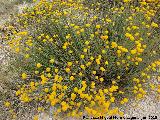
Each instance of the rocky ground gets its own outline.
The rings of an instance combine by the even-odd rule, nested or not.
[[[145,118],[146,116],[146,120],[152,119],[153,117],[157,116],[157,119],[154,120],[160,120],[160,99],[156,96],[153,94],[151,94],[147,96],[141,101],[137,101],[136,104],[134,100],[134,102],[130,101],[130,103],[126,105],[124,109],[125,109],[125,116],[131,117],[135,117],[140,120],[143,120],[143,116]],[[6,53],[7,55],[6,51],[3,50],[1,46],[0,48],[0,64],[7,64],[6,59],[7,61]],[[14,8],[11,8],[15,11],[18,10],[16,11],[22,12],[23,8],[27,6],[29,4],[21,4],[17,5],[14,5],[10,6]],[[41,120],[56,120],[56,118],[51,118],[48,114],[44,113],[43,113],[39,115],[40,119]],[[2,24],[10,17],[8,17],[9,15],[4,13],[2,14],[1,12],[0,21],[0,25],[4,25]],[[27,120],[27,118],[29,118],[28,120],[32,119],[29,117],[27,117],[31,115],[26,114],[23,118],[19,118],[18,120]],[[160,80],[155,79],[155,82],[160,82]],[[0,90],[2,90],[2,87],[0,83]],[[13,12],[12,9],[11,12]],[[69,120],[74,120],[72,119],[71,119]]]

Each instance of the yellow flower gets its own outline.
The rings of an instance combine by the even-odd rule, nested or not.
[[[82,55],[80,57],[81,59],[85,59],[83,58],[86,56]]]
[[[22,73],[22,77],[20,78],[25,79],[27,78],[27,74],[26,73]]]
[[[19,90],[17,91],[16,92],[16,96],[20,95],[21,93],[21,91]]]
[[[31,56],[28,54],[26,54],[25,57],[27,59]]]
[[[64,90],[66,90],[68,88],[65,84],[65,86],[63,86]]]
[[[84,32],[84,29],[80,29],[80,32]]]
[[[74,100],[75,100],[76,96],[76,94],[72,93],[71,95],[71,99]]]
[[[99,66],[100,62],[100,59],[96,59],[96,62]]]
[[[138,63],[139,62],[142,62],[143,59],[141,58],[137,58]]]
[[[107,35],[99,37],[103,40],[107,40],[108,38],[108,36]]]
[[[104,93],[108,94],[106,93],[108,93],[108,89],[104,89]]]
[[[58,73],[58,69],[56,67],[54,71],[56,73]]]
[[[100,67],[100,69],[103,73],[105,70],[103,67]]]
[[[102,53],[105,54],[107,52],[104,50],[102,50]]]
[[[117,76],[117,79],[120,79],[120,76]]]
[[[85,47],[83,51],[84,52],[85,52],[86,54],[87,50]]]
[[[116,48],[118,46],[116,42],[112,42],[111,45],[112,48]]]
[[[91,73],[95,75],[96,73],[96,71],[91,71],[93,72]]]
[[[89,43],[89,41],[86,41],[85,44],[88,45]]]
[[[48,72],[52,71],[51,70],[51,68],[47,67],[46,70]]]
[[[90,24],[87,24],[84,26],[89,27],[90,27]]]
[[[116,62],[117,65],[120,65],[120,62]]]
[[[72,81],[75,79],[74,76],[71,76],[70,79]]]
[[[133,36],[129,33],[126,33],[125,36],[129,38],[131,37],[129,36]]]
[[[111,97],[110,100],[112,102],[116,101],[115,100],[115,97]]]
[[[108,61],[105,61],[105,65],[108,65]]]
[[[122,104],[122,106],[125,102],[123,100],[119,102]]]
[[[132,36],[131,35],[130,40],[134,41],[132,40],[134,40],[136,39]]]
[[[153,27],[159,27],[157,26],[159,25],[154,22],[152,22],[151,25]]]
[[[61,47],[64,49],[66,49],[68,47],[64,45],[64,46]]]
[[[102,82],[104,81],[104,78],[102,78],[98,79]]]
[[[79,35],[81,33],[78,31],[75,33]]]
[[[65,70],[68,74],[70,72],[70,68],[66,68]]]
[[[102,27],[100,25],[96,25],[97,30],[98,29]]]
[[[131,53],[132,54],[136,54],[137,50],[135,49],[130,51]]]
[[[43,42],[46,42],[48,40],[44,39],[43,38]]]
[[[110,32],[107,30],[106,29],[105,34],[108,34]]]
[[[35,71],[35,74],[38,74],[39,72],[40,71]]]
[[[117,114],[118,112],[118,107],[117,107],[113,109],[108,112],[109,116],[112,116]]]
[[[84,74],[81,72],[80,71],[79,76],[82,76]]]
[[[39,120],[38,114],[37,116],[36,114],[33,118],[33,120]]]
[[[85,67],[84,65],[83,65],[80,66],[84,71]]]
[[[50,91],[48,90],[50,89],[46,88],[45,87],[44,92],[48,93]]]
[[[5,108],[6,107],[10,107],[11,103],[7,101],[7,102],[4,103]]]
[[[95,87],[95,83],[93,84],[92,82],[91,87],[93,90]],[[95,92],[95,91],[94,90],[94,92]]]
[[[19,53],[20,52],[20,48],[18,46],[15,50],[16,53]]]
[[[157,89],[157,92],[160,93],[160,89]]]
[[[49,63],[50,61],[50,63],[54,63],[54,59],[50,59]]]
[[[140,63],[136,62],[135,61],[135,65],[138,65]]]
[[[144,96],[143,95],[139,93],[138,95],[137,93],[137,98],[140,99]]]
[[[94,38],[94,34],[90,34],[90,37],[93,38]]]
[[[37,68],[39,68],[43,65],[41,63],[37,63],[36,67],[37,65]]]
[[[42,107],[38,107],[38,111],[42,111],[44,109]]]
[[[50,38],[47,34],[46,38],[49,39]]]
[[[95,104],[95,102],[93,101],[91,101],[91,106],[94,106]]]
[[[72,62],[68,62],[67,64],[69,67],[72,66]]]
[[[78,92],[78,88],[76,86],[74,89],[74,92]]]
[[[26,31],[22,31],[24,32],[19,32],[16,34],[22,36],[20,35],[25,36],[29,33]]]
[[[79,29],[79,26],[74,26],[74,29]]]
[[[129,56],[127,56],[127,59],[130,60],[132,58]]]
[[[109,87],[109,91],[112,92],[117,91],[118,87],[119,86],[116,86],[112,85],[110,89]]]
[[[86,64],[87,68],[88,67],[93,63],[89,62],[87,63]]]
[[[117,54],[121,54],[121,51],[119,50],[117,50]]]
[[[136,26],[132,26],[132,30],[133,28],[134,30],[139,28]]]
[[[112,81],[112,84],[116,84],[116,81]]]
[[[92,60],[93,62],[94,58],[93,55],[92,57],[91,55],[90,60]]]
[[[106,22],[110,22],[108,23],[112,22],[112,20],[107,18],[106,17]]]
[[[126,103],[129,101],[127,100],[129,99],[125,98],[122,100]]]
[[[68,51],[70,54],[74,52],[71,50]]]
[[[63,111],[68,111],[66,110],[70,107],[68,105],[64,105],[62,108]]]

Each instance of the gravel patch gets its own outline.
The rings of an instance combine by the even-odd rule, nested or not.
[[[142,119],[143,120],[143,117],[146,117],[147,120],[149,120],[150,115],[151,116],[154,116],[158,118],[154,120],[160,120],[160,102],[155,95],[150,95],[148,96],[147,96],[142,100],[137,103],[136,104],[134,100],[127,108],[126,106],[125,114],[126,112],[125,116],[128,117],[135,117],[138,119],[135,120],[138,120],[139,117],[140,120]]]

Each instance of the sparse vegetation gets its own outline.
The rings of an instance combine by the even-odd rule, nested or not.
[[[112,2],[110,1],[105,1],[95,2],[94,0],[90,2],[78,0],[72,1],[73,0],[60,1],[62,0],[52,1],[42,0],[34,4],[36,5],[31,8],[27,8],[20,14],[14,15],[9,23],[6,23],[3,33],[3,43],[8,45],[12,59],[10,60],[7,74],[12,70],[13,77],[8,79],[12,79],[13,83],[9,82],[8,87],[13,93],[12,86],[15,91],[13,95],[9,94],[2,97],[4,102],[4,108],[9,111],[10,109],[14,111],[11,117],[15,117],[18,115],[17,110],[19,105],[26,106],[34,106],[38,113],[49,110],[50,107],[55,107],[54,116],[75,117],[79,118],[84,114],[92,116],[104,116],[118,115],[123,116],[124,113],[120,110],[121,106],[127,103],[132,99],[138,100],[143,99],[146,94],[153,90],[158,96],[160,92],[160,85],[156,84],[151,81],[154,76],[159,77],[159,68],[160,64],[159,51],[160,47],[159,35],[158,12],[160,5],[156,0],[152,0],[151,2],[146,1],[132,2],[132,0],[125,0]],[[36,116],[32,119],[37,120],[39,116]],[[7,95],[10,99],[5,99]],[[11,76],[10,74],[5,76]]]

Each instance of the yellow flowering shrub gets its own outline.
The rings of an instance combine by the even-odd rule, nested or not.
[[[99,8],[101,8],[100,3],[93,4],[93,10],[82,3],[85,1],[76,0],[78,1],[67,0],[63,1],[59,0],[52,1],[42,0],[36,3],[32,8],[28,8],[21,14],[14,17],[12,23],[8,24],[5,38],[5,41],[9,46],[15,57],[14,63],[15,69],[18,69],[19,74],[19,86],[16,92],[16,95],[21,102],[28,103],[35,101],[56,108],[55,115],[60,115],[64,114],[67,116],[80,117],[84,112],[92,116],[109,115],[123,115],[118,106],[128,103],[129,100],[134,98],[141,99],[147,94],[148,86],[152,86],[152,75],[158,71],[160,65],[159,50],[159,44],[158,36],[156,31],[159,27],[158,23],[154,19],[159,5],[152,3],[155,5],[154,10],[146,1],[145,4],[139,1],[139,6],[132,4],[127,4],[132,0],[124,0],[119,3],[123,6],[114,6],[109,2],[106,1],[106,4],[110,4],[110,10],[101,14]],[[159,94],[159,87],[155,86],[153,90]],[[36,108],[41,112],[41,107]],[[94,6],[97,6],[95,12],[94,10]],[[10,106],[7,102],[5,105]],[[37,116],[33,119],[38,119]]]

